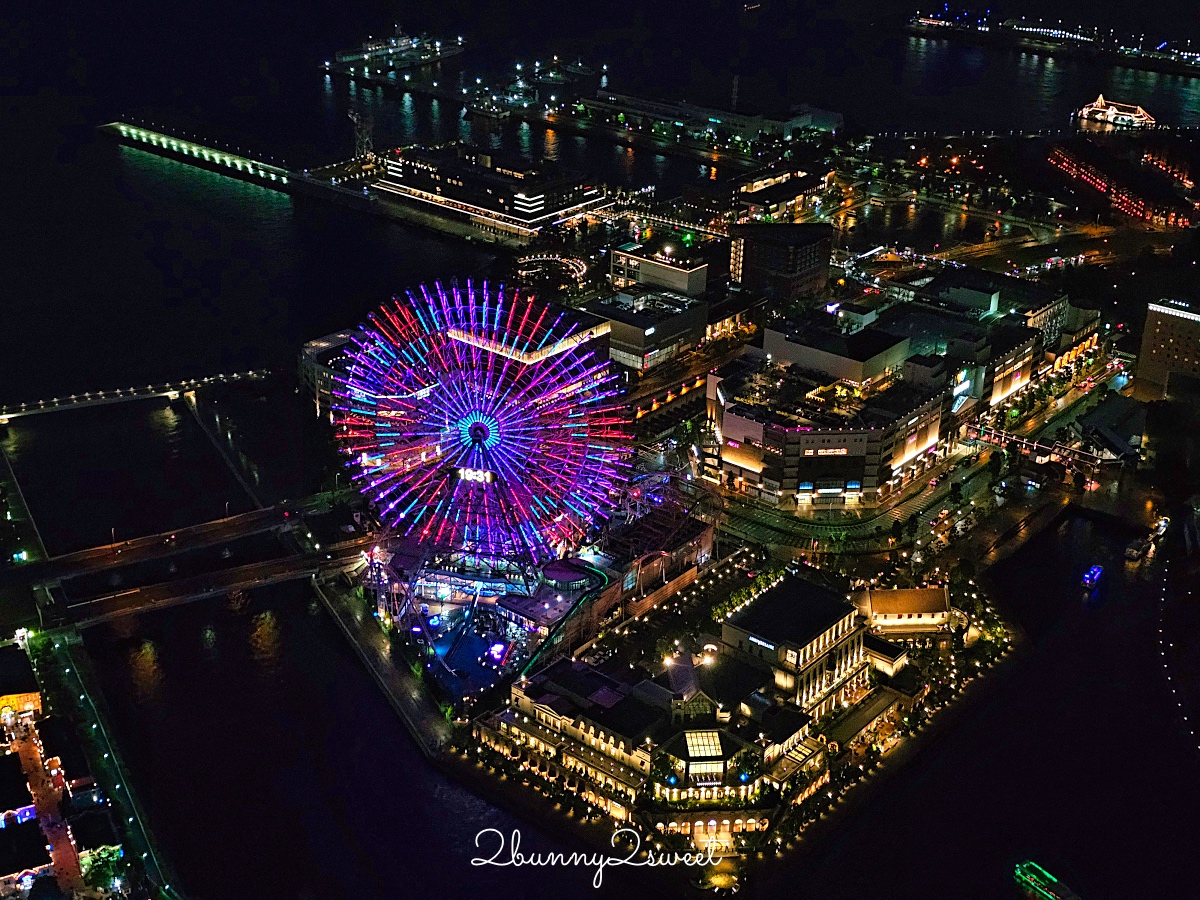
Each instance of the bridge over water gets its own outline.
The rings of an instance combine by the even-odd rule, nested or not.
[[[201,378],[137,386],[121,389],[72,394],[66,397],[16,404],[0,407],[0,425],[8,424],[10,420],[20,417],[50,412],[160,397],[175,399],[188,392],[210,385],[262,378],[268,374],[265,370],[249,370]]]

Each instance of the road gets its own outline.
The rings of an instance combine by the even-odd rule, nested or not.
[[[257,533],[290,526],[289,517],[285,518],[283,508],[273,507],[211,521],[170,532],[142,537],[69,553],[8,570],[0,579],[0,584],[36,584],[58,581],[98,571],[131,565],[228,542]]]
[[[65,610],[66,619],[73,624],[84,626],[156,609],[162,609],[204,598],[312,576],[325,571],[344,570],[359,563],[362,549],[374,542],[374,536],[366,536],[357,540],[340,544],[323,558],[312,556],[298,556],[255,563],[175,581],[139,588],[69,604]]]

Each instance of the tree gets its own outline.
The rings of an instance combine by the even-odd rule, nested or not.
[[[992,481],[998,481],[1004,466],[1004,455],[1002,451],[994,449],[991,454],[988,461],[987,468]]]
[[[28,896],[32,900],[67,900],[66,896],[60,888],[52,875],[44,875],[35,878]]]
[[[956,504],[962,501],[963,490],[962,483],[956,481],[951,484],[949,494],[949,498],[951,502]]]
[[[899,541],[903,538],[905,525],[898,519],[893,521],[891,528],[891,535],[894,540]]]

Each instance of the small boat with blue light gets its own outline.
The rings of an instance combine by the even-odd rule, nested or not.
[[[1081,586],[1087,589],[1091,589],[1097,585],[1103,573],[1103,567],[1098,565],[1094,565],[1087,570],[1084,574],[1081,581]]]

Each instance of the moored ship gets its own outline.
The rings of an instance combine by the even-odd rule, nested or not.
[[[452,41],[443,41],[424,34],[418,37],[407,36],[398,25],[391,37],[380,39],[369,38],[358,48],[338,51],[334,58],[339,65],[372,64],[383,64],[395,70],[430,64],[460,53],[465,49],[464,40],[461,36]]]
[[[1118,127],[1141,128],[1155,127],[1156,121],[1145,109],[1138,105],[1122,103],[1108,100],[1101,93],[1097,100],[1082,107],[1075,115],[1082,120],[1098,122]]]

